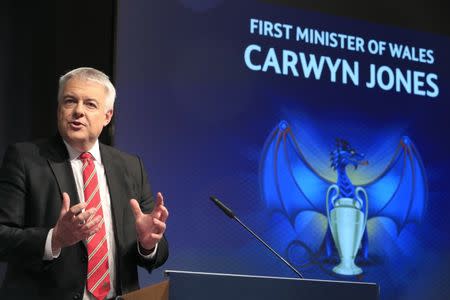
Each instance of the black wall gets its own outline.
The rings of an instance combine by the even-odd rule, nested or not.
[[[0,159],[8,143],[48,136],[56,132],[56,101],[58,77],[74,67],[91,66],[99,69],[113,77],[115,16],[116,12],[116,1],[107,0],[85,1],[35,1],[25,2],[8,0],[1,3],[0,52]]]

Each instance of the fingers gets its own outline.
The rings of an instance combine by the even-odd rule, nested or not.
[[[152,213],[154,217],[165,222],[168,217],[169,214],[167,209],[164,205],[164,199],[162,195],[162,193],[158,192],[156,198],[155,205],[154,209]]]
[[[166,229],[166,225],[165,222],[163,222],[157,219],[153,219],[154,229],[155,229],[153,233],[162,234],[164,233]]]
[[[60,217],[61,217],[66,214],[69,209],[70,205],[70,200],[69,196],[65,191],[62,195],[62,203],[60,213]]]
[[[163,235],[165,232],[166,228],[166,224],[163,222],[157,219],[153,219],[153,222],[154,224],[152,232],[151,231],[150,236],[154,239],[158,241],[162,239]]]
[[[169,213],[167,209],[164,205],[160,203],[160,205],[155,206],[155,207],[152,213],[153,217],[158,219],[164,222],[166,222],[167,219],[169,215]]]
[[[79,203],[71,207],[70,206],[69,213],[70,213],[75,216],[81,213],[82,211],[87,205],[84,201],[83,203]]]
[[[162,239],[163,235],[163,233],[158,234],[154,233],[152,233],[151,236],[151,238],[157,241],[158,242]]]
[[[139,204],[136,199],[131,199],[130,201],[130,205],[133,213],[136,219],[142,215],[143,214],[140,208]]]
[[[151,226],[150,226],[140,234],[138,234],[139,241],[146,249],[150,249],[163,238],[163,234],[164,234],[166,228],[166,224],[157,219],[153,218]]]
[[[60,218],[63,218],[67,220],[71,220],[74,216],[78,214],[85,208],[86,204],[84,203],[80,203],[71,207],[70,206],[70,198],[69,196],[65,191],[62,195],[62,204],[60,214]]]
[[[74,217],[75,217],[82,212],[82,210],[86,207],[86,203],[80,203],[75,205],[71,207],[70,207],[64,216],[65,219],[72,221]]]
[[[160,215],[158,219],[165,223],[169,215],[169,213],[166,207],[164,206],[163,205],[160,209]]]
[[[163,196],[161,192],[158,192],[156,198],[156,206],[160,206],[160,205],[164,206],[164,200]]]
[[[55,249],[58,249],[72,245],[84,239],[88,238],[99,231],[102,227],[104,221],[102,216],[96,214],[98,210],[97,208],[92,208],[85,210],[87,203],[80,203],[70,207],[70,196],[66,193],[62,193],[62,203],[60,217],[55,225],[52,237],[52,248],[55,244]]]
[[[94,234],[99,231],[101,227],[103,222],[103,218],[101,216],[97,216],[89,220],[86,224],[85,223],[81,229],[82,231],[86,236],[85,238],[89,237],[89,236]]]
[[[97,213],[97,209],[96,208],[92,208],[88,210],[80,213],[77,215],[73,217],[72,222],[77,223],[80,227],[87,223]]]

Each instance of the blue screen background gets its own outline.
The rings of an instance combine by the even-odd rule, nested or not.
[[[450,192],[448,177],[450,147],[449,60],[450,41],[447,37],[395,28],[258,2],[172,0],[163,2],[131,0],[119,4],[117,59],[116,145],[121,149],[140,155],[144,160],[153,190],[163,192],[170,215],[166,234],[170,245],[170,257],[163,269],[295,277],[293,273],[237,224],[225,216],[207,198],[214,194],[230,207],[243,221],[296,266],[304,266],[302,272],[306,278],[376,282],[381,285],[381,299],[443,299],[450,293],[447,272],[450,268],[449,210]],[[392,156],[401,137],[406,135],[414,142],[426,170],[428,197],[422,221],[418,224],[409,224],[398,234],[391,222],[382,218],[373,218],[367,226],[378,230],[370,238],[369,251],[374,260],[363,267],[363,277],[342,277],[330,272],[331,265],[309,263],[313,256],[301,247],[286,249],[292,241],[303,240],[312,249],[318,248],[327,223],[312,213],[302,214],[302,228],[294,228],[283,215],[270,210],[261,196],[259,169],[263,146],[269,135],[281,120],[287,120],[292,127],[306,158],[322,173],[334,178],[328,162],[336,138],[345,138],[358,150],[365,153],[370,165],[359,174],[368,175],[378,173]],[[270,47],[360,62],[361,78],[367,78],[368,64],[374,64],[438,74],[439,97],[433,98],[333,82],[325,76],[319,79],[279,75],[274,72],[256,72],[249,69],[244,62],[244,51],[249,44],[257,44],[266,49]],[[278,22],[387,41],[433,49],[435,63],[428,64],[286,40],[249,34],[249,22],[251,18]],[[148,274],[140,270],[141,286],[162,280],[161,269]]]

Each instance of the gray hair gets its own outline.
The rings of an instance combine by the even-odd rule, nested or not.
[[[62,100],[64,88],[68,81],[73,78],[85,80],[93,81],[100,84],[104,86],[106,90],[106,101],[105,103],[106,111],[113,110],[116,93],[115,89],[108,76],[102,72],[93,68],[87,67],[83,67],[72,70],[60,77],[59,81],[58,98],[58,102],[61,102]]]

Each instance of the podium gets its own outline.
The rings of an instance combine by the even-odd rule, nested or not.
[[[312,300],[379,300],[379,285],[372,283],[304,279],[245,275],[195,272],[166,270],[165,275],[168,279],[159,283],[128,294],[122,297],[126,300],[227,300],[271,299],[282,300],[286,299],[299,300],[303,299]]]

